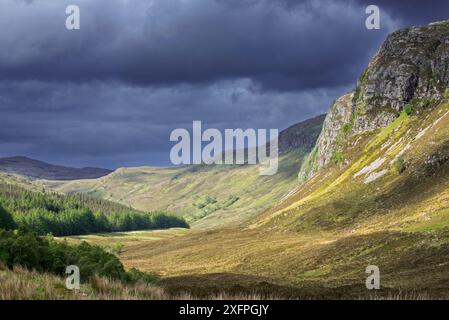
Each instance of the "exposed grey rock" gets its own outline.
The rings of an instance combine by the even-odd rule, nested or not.
[[[395,112],[401,111],[404,105],[411,102],[415,99],[426,100],[439,100],[443,98],[445,91],[449,84],[449,22],[439,22],[432,25],[402,29],[389,35],[387,39],[372,60],[367,69],[358,82],[356,101],[358,111],[362,113]],[[364,121],[362,118],[356,121]]]
[[[449,162],[449,154],[444,154],[438,153],[440,154],[435,154],[427,157],[425,164],[426,165],[425,169],[428,175],[432,175],[437,174],[440,169],[440,167],[444,165]]]
[[[354,100],[354,92],[350,92],[334,101],[324,121],[323,128],[318,138],[316,145],[314,149],[305,160],[299,174],[299,180],[304,181],[311,177],[318,170],[330,162],[335,148],[337,139],[345,124],[350,123],[354,109],[353,98]]]
[[[332,154],[335,148],[337,139],[345,124],[350,123],[354,109],[353,101],[354,95],[354,91],[339,98],[334,102],[329,111],[324,122],[323,129],[318,139],[317,146],[317,165],[318,169],[328,164],[332,158]]]
[[[393,33],[389,36],[368,65],[367,69],[359,79],[355,92],[346,95],[336,100],[331,107],[328,113],[316,146],[302,167],[299,175],[302,180],[309,178],[316,172],[331,161],[333,153],[339,148],[341,132],[345,126],[352,133],[361,133],[386,127],[396,119],[406,104],[410,104],[415,108],[426,108],[434,102],[449,97],[449,20],[424,26],[403,29]]]
[[[353,129],[353,132],[358,133],[375,130],[379,128],[383,128],[386,127],[393,121],[397,118],[397,114],[391,112],[381,111],[381,112],[368,115],[358,115],[356,118]]]

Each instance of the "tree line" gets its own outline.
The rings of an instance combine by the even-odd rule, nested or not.
[[[158,277],[153,274],[144,273],[134,268],[126,272],[124,267],[117,257],[98,246],[94,246],[84,242],[76,246],[70,245],[63,241],[57,241],[50,237],[41,237],[23,227],[17,230],[9,231],[0,229],[0,263],[6,267],[11,269],[15,266],[19,265],[30,270],[55,274],[64,277],[67,266],[74,265],[80,267],[81,281],[86,282],[93,276],[99,276],[132,283],[139,282],[151,283],[157,281]],[[6,211],[3,210],[0,216],[4,215]]]
[[[13,228],[24,227],[40,235],[51,233],[55,236],[61,236],[80,235],[94,233],[162,229],[175,227],[188,228],[189,226],[183,218],[163,212],[157,212],[147,213],[135,210],[131,208],[110,202],[92,198],[82,195],[67,196],[43,191],[39,192],[27,190],[18,186],[0,183],[0,228],[9,229]]]

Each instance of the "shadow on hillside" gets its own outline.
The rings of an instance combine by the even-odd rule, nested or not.
[[[301,287],[274,284],[270,279],[255,276],[229,273],[216,273],[214,274],[180,276],[162,279],[160,285],[165,289],[167,293],[174,296],[185,294],[200,299],[208,299],[222,295],[234,297],[237,299],[244,297],[251,297],[255,299],[266,299],[270,300],[289,299],[309,300],[336,299],[427,299],[434,297],[447,299],[449,296],[446,292],[433,292],[433,295],[429,295],[425,292],[410,291],[397,289],[383,289],[375,291],[368,291],[363,284],[357,284],[334,287],[327,287],[316,282],[304,282]]]

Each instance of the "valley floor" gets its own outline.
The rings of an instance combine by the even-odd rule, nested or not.
[[[85,240],[99,245],[122,244],[120,258],[127,268],[136,267],[144,271],[160,273],[163,277],[161,284],[171,295],[186,292],[202,298],[223,292],[230,294],[241,294],[288,298],[304,298],[308,299],[333,298],[414,297],[449,298],[449,263],[447,257],[449,253],[449,234],[447,228],[437,232],[408,232],[386,231],[363,234],[339,233],[303,234],[293,233],[268,233],[251,230],[226,230],[202,232],[175,229],[166,231],[138,232],[81,237]],[[368,275],[364,271],[368,265],[378,265],[381,273],[381,290],[374,292],[366,289],[365,282]],[[78,236],[69,241],[80,241]]]

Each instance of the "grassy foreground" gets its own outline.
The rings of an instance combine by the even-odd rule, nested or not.
[[[15,267],[12,271],[4,268],[0,268],[0,300],[193,300],[205,297],[195,296],[187,292],[178,292],[174,294],[160,286],[144,284],[140,283],[131,285],[119,281],[115,281],[105,278],[96,277],[91,279],[89,283],[85,283],[81,285],[79,290],[68,290],[65,286],[65,279],[49,274],[33,272],[20,267]],[[257,294],[238,294],[218,293],[209,295],[205,298],[212,300],[248,300],[275,299],[278,297],[264,296]]]

